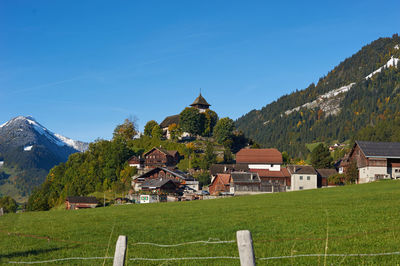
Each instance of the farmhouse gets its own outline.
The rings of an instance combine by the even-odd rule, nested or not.
[[[236,164],[246,164],[250,170],[260,170],[279,171],[283,162],[281,153],[276,149],[241,149],[236,155]]]
[[[349,162],[355,161],[359,171],[358,183],[366,183],[381,179],[396,179],[400,178],[400,142],[378,142],[360,141],[356,141],[352,149],[349,154]],[[350,164],[346,164],[344,170],[346,173],[346,168]]]
[[[68,198],[67,196],[65,203],[67,211],[68,210],[73,210],[85,208],[94,208],[97,206],[98,202],[96,198],[97,197],[85,197],[73,196],[69,196]]]
[[[187,186],[194,190],[199,190],[199,182],[189,175],[183,172],[176,169],[171,169],[163,167],[158,167],[151,169],[143,174],[133,177],[132,183],[132,187],[133,187],[135,191],[140,191],[145,181],[155,179],[157,180],[162,179],[169,179],[175,181],[179,183],[179,188],[184,188],[182,187]]]
[[[144,165],[146,169],[150,169],[158,167],[172,167],[176,165],[179,161],[180,159],[180,155],[178,151],[168,151],[161,148],[154,147],[151,150],[144,154]]]
[[[291,176],[291,182],[290,186],[287,187],[288,190],[293,190],[291,191],[297,190],[310,189],[317,188],[317,173],[313,167],[312,166],[294,165],[288,165],[287,169]]]
[[[161,179],[150,179],[146,180],[142,183],[141,188],[144,191],[150,191],[156,193],[162,193],[160,192],[167,193],[175,193],[181,184],[177,181],[172,179],[159,178]]]
[[[143,159],[139,156],[140,157],[133,155],[135,156],[130,157],[128,160],[128,165],[132,167],[137,167],[135,168],[140,169],[144,168],[144,159]]]
[[[291,178],[289,177],[291,177],[287,169],[288,168],[281,167],[279,171],[273,171],[261,169],[251,169],[250,171],[258,174],[260,178],[261,182],[261,186],[260,190],[263,192],[285,192],[287,187],[290,186]]]

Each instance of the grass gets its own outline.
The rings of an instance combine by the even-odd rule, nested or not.
[[[105,257],[110,239],[108,256],[113,256],[115,244],[119,234],[128,236],[128,258],[162,258],[183,257],[238,256],[236,243],[210,245],[196,244],[167,248],[134,244],[138,242],[150,242],[162,244],[170,244],[211,239],[234,240],[237,230],[247,229],[252,232],[256,257],[260,258],[306,254],[345,254],[378,253],[400,251],[400,181],[389,181],[367,184],[305,191],[247,196],[201,201],[118,206],[86,210],[70,211],[57,210],[49,212],[37,212],[18,214],[10,214],[0,217],[0,265],[12,261],[34,261],[70,257]],[[400,263],[400,255],[357,257],[304,257],[270,260],[257,260],[258,265],[275,265],[296,264],[307,265],[370,264],[391,265]],[[239,265],[239,260],[220,260],[159,261],[153,262],[129,261],[127,265]],[[103,260],[93,261],[63,261],[69,265],[101,265]],[[107,260],[105,265],[112,265],[112,260]]]
[[[307,149],[311,152],[320,144],[322,143],[322,144],[325,142],[317,142],[315,143],[311,143],[305,144]]]

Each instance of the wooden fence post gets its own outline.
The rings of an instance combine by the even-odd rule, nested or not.
[[[254,266],[256,265],[252,239],[251,232],[248,230],[240,230],[242,231],[237,231],[237,242],[239,253],[241,266]]]
[[[122,235],[121,234],[118,238],[116,245],[115,253],[114,255],[113,266],[123,266],[125,265],[125,261],[127,242],[127,237]]]

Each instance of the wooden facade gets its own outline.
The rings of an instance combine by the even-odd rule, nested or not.
[[[87,197],[71,196],[66,198],[65,205],[67,210],[72,210],[88,208],[95,208],[98,204],[96,197]]]
[[[146,168],[164,167],[168,167],[175,166],[179,161],[180,157],[179,152],[175,151],[167,151],[163,149],[159,148],[153,148],[148,152],[144,154],[144,159],[145,157],[144,163]]]

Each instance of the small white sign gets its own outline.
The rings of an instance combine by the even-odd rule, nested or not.
[[[150,196],[148,195],[140,195],[140,203],[150,203]]]

